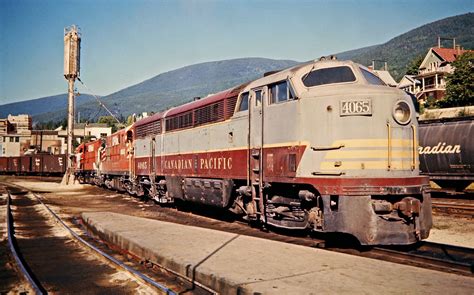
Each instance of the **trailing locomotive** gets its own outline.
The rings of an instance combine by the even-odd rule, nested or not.
[[[428,177],[420,176],[417,146],[418,128],[412,101],[404,92],[389,87],[364,67],[349,61],[322,60],[302,64],[201,99],[156,114],[110,136],[99,148],[83,149],[80,160],[95,159],[94,182],[137,195],[146,195],[160,203],[169,203],[178,200],[199,203],[227,209],[248,219],[272,226],[293,229],[309,229],[322,232],[340,232],[354,235],[363,245],[384,244],[409,244],[428,237],[431,226],[431,199],[427,191]],[[76,175],[84,180],[86,172],[85,168]]]

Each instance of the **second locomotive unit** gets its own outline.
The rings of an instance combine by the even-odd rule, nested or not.
[[[162,203],[180,200],[225,208],[266,225],[292,229],[310,229],[314,231],[347,233],[356,237],[363,245],[386,244],[410,244],[428,237],[432,225],[430,196],[427,192],[428,178],[419,175],[418,147],[418,126],[412,101],[404,92],[387,86],[365,67],[350,61],[323,60],[310,62],[268,75],[240,86],[156,114],[110,136],[99,149],[95,149],[95,182],[138,195],[146,195]]]

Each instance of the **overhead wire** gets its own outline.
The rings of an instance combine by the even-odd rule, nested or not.
[[[93,91],[89,89],[82,80],[78,77],[77,79],[90,93],[97,101],[101,107],[103,107],[108,113],[111,116],[120,124],[121,123],[117,118],[105,105],[99,98],[99,97],[92,92]]]

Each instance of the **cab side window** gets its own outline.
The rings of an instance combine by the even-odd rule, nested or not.
[[[239,106],[238,111],[243,111],[248,110],[249,97],[249,93],[248,92],[241,94],[241,98]]]
[[[256,90],[254,91],[255,93],[255,105],[257,106],[261,106],[262,102],[262,90]]]
[[[295,96],[291,88],[288,84],[288,81],[283,81],[270,85],[269,86],[270,105],[271,104],[278,103],[290,100],[293,100]]]

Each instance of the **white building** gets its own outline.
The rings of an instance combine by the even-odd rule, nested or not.
[[[112,127],[108,127],[106,123],[75,123],[74,126],[74,138],[77,143],[82,143],[87,136],[89,139],[97,139],[108,136],[112,134]],[[61,150],[64,152],[67,150],[67,130],[63,130],[62,126],[55,130],[58,131],[58,136],[63,138],[64,142],[63,146]]]
[[[17,115],[8,115],[7,119],[12,126],[13,126],[13,132],[18,134],[27,133],[32,130],[32,119],[30,115],[26,114],[21,114]]]
[[[421,83],[419,80],[415,79],[414,75],[405,75],[400,81],[396,87],[412,94],[414,94],[418,93],[421,89]]]

